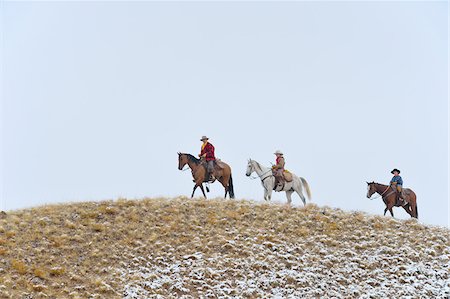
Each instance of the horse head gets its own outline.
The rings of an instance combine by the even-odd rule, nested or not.
[[[188,163],[188,159],[187,155],[182,153],[178,152],[178,169],[181,170],[182,170],[184,166]]]
[[[376,185],[375,187],[375,182],[366,182],[368,186],[367,198],[370,198],[376,191],[377,193]]]
[[[253,160],[252,159],[248,159],[248,163],[246,171],[246,176],[250,176],[252,172],[254,172]]]

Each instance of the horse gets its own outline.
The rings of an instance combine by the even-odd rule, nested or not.
[[[203,186],[203,182],[205,182],[206,170],[205,166],[200,159],[197,158],[190,154],[184,153],[178,153],[178,169],[182,170],[185,165],[187,164],[191,170],[192,175],[195,183],[191,197],[193,197],[196,190],[199,186],[205,198],[207,198]],[[225,190],[225,194],[224,199],[228,194],[231,199],[235,198],[231,169],[229,165],[221,161],[221,170],[215,169],[214,171],[214,175],[217,180],[221,183]],[[209,192],[208,187],[207,190]]]
[[[275,186],[275,177],[272,172],[272,168],[265,167],[256,161],[249,158],[246,172],[246,176],[250,176],[254,171],[261,180],[262,185],[264,188],[264,198],[267,202],[271,200],[271,196]],[[275,190],[278,192],[285,191],[288,203],[290,205],[292,201],[291,196],[293,192],[297,193],[303,202],[304,205],[306,205],[306,200],[304,196],[302,190],[304,186],[307,196],[310,201],[311,197],[311,193],[310,188],[306,180],[302,177],[298,177],[292,173],[293,180],[290,182],[286,182],[281,190]]]
[[[404,188],[403,191],[404,196],[407,203],[406,205],[402,205],[397,202],[397,190],[392,189],[391,186],[381,184],[373,182],[367,182],[368,186],[367,198],[371,198],[374,193],[378,193],[382,198],[386,206],[384,212],[384,216],[388,210],[389,210],[392,217],[394,217],[392,207],[403,207],[410,216],[414,218],[418,218],[418,209],[416,199],[416,194],[412,190],[408,188]]]

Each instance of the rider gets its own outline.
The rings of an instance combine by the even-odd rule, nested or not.
[[[209,138],[205,136],[202,136],[201,140],[203,143],[201,147],[201,152],[199,155],[199,157],[204,159],[206,162],[206,167],[207,173],[206,178],[210,177],[207,179],[212,181],[216,179],[215,178],[213,174],[214,172],[214,162],[216,159],[214,154],[215,150],[214,146],[210,143],[208,142]]]
[[[285,181],[284,180],[283,173],[285,164],[285,160],[283,156],[283,153],[279,150],[278,150],[274,153],[276,156],[276,164],[272,166],[272,172],[273,174],[277,179],[280,185],[281,184]]]
[[[399,199],[402,204],[405,204],[404,200],[402,196],[402,189],[403,181],[400,175],[400,170],[399,170],[395,168],[390,172],[394,175],[390,182],[390,185],[397,190]]]

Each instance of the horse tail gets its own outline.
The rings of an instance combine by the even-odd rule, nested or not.
[[[229,182],[228,187],[229,195],[231,199],[234,199],[235,197],[233,184],[232,175],[230,174]]]
[[[417,220],[418,218],[418,209],[417,202],[416,200],[415,211],[415,216]]]
[[[307,195],[308,199],[311,200],[311,191],[309,185],[306,180],[302,177],[300,177],[301,180],[303,185],[304,185]]]

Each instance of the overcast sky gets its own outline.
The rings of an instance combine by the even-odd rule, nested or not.
[[[448,4],[444,2],[354,2],[182,2],[3,2],[1,9],[1,128],[1,210],[10,210],[57,202],[190,195],[193,184],[189,173],[177,170],[177,151],[199,154],[201,135],[207,135],[215,146],[217,156],[232,166],[236,198],[262,200],[263,190],[259,181],[245,177],[247,159],[252,158],[268,166],[276,159],[273,153],[277,148],[284,152],[288,169],[309,181],[315,204],[382,215],[385,206],[380,199],[366,199],[367,181],[389,183],[393,167],[401,169],[405,186],[417,192],[420,222],[449,226],[448,123]],[[223,196],[223,187],[214,183],[209,197]],[[410,218],[402,209],[394,208],[397,218]],[[275,202],[285,202],[285,193],[278,193],[273,196]],[[302,202],[294,195],[294,204]]]

